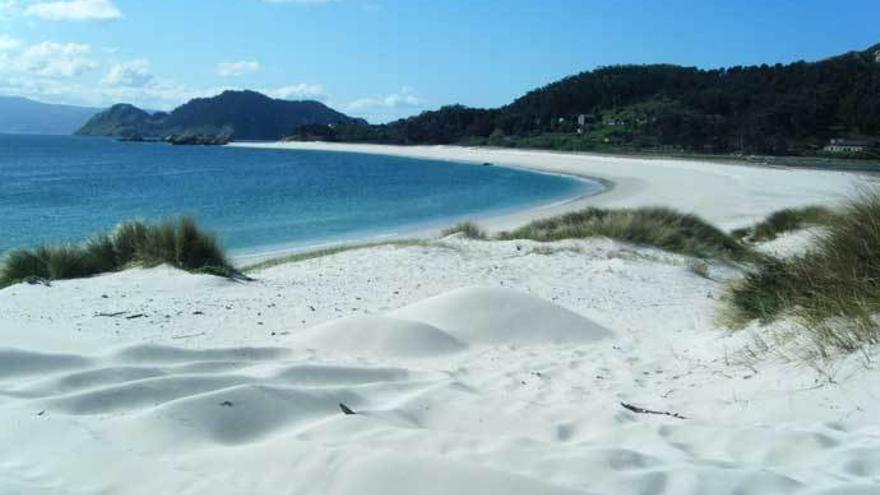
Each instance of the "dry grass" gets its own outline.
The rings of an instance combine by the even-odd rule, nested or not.
[[[740,229],[734,232],[734,237],[744,238],[752,242],[763,242],[776,239],[780,234],[815,226],[826,226],[832,224],[838,215],[830,209],[820,206],[809,206],[801,208],[780,210],[770,215],[763,221],[749,229]]]
[[[880,193],[873,191],[863,193],[848,203],[818,237],[812,249],[804,255],[784,260],[767,259],[757,265],[743,280],[729,289],[727,314],[730,323],[740,325],[756,320],[766,323],[784,317],[793,317],[808,332],[820,355],[826,355],[836,350],[850,352],[861,348],[865,345],[880,343],[880,328],[876,316],[880,311]]]
[[[666,208],[648,208],[613,210],[589,208],[584,210],[530,223],[514,231],[501,233],[498,238],[507,240],[518,239],[529,239],[542,242],[595,237],[600,236],[635,244],[655,247],[668,251],[698,257],[712,257],[728,260],[744,260],[754,258],[754,253],[727,234],[696,216],[677,212]]]
[[[538,246],[539,247],[532,248],[529,252],[529,254],[534,254],[544,256],[554,255],[555,254],[562,253],[583,254],[583,250],[577,247],[565,246],[558,247]]]
[[[487,240],[488,236],[485,231],[475,224],[471,222],[463,222],[442,231],[442,236],[447,236],[455,234],[460,234],[465,238],[475,240]]]
[[[214,236],[201,230],[191,218],[183,217],[176,220],[167,220],[159,224],[148,224],[138,221],[122,223],[112,233],[99,235],[82,244],[66,244],[17,250],[8,254],[0,271],[0,287],[26,280],[57,280],[86,277],[101,273],[117,271],[133,265],[150,266],[166,263],[185,270],[231,275],[236,272],[227,260],[222,248]]]

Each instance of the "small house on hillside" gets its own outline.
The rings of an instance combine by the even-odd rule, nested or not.
[[[872,144],[868,141],[860,140],[836,139],[832,139],[829,144],[824,147],[824,151],[834,153],[845,153],[849,154],[862,153],[868,149]]]
[[[582,114],[578,114],[577,119],[577,130],[578,134],[582,134],[588,131],[590,127],[594,122],[594,119],[592,115]]]

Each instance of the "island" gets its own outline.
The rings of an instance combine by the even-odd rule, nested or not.
[[[130,141],[162,141],[174,144],[191,144],[202,145],[225,144],[231,140],[244,141],[274,141],[296,132],[303,125],[333,126],[338,125],[367,125],[364,120],[351,117],[332,109],[320,102],[311,100],[293,101],[274,99],[254,91],[226,91],[214,97],[193,99],[170,112],[148,112],[129,104],[117,104],[94,116],[77,131],[76,135],[114,137]]]

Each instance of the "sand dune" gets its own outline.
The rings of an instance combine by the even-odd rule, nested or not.
[[[608,330],[575,313],[537,298],[508,289],[471,287],[452,291],[394,311],[393,315],[427,323],[442,329],[467,344],[499,345],[522,345],[575,344],[595,341],[612,336]]]
[[[377,356],[387,356],[396,357],[403,356],[436,355],[460,351],[466,348],[466,344],[458,340],[447,332],[423,322],[389,317],[371,316],[354,316],[327,323],[303,332],[292,340],[292,344],[327,352],[354,355],[367,354]]]
[[[742,275],[738,266],[709,261],[707,279],[688,270],[691,258],[601,239],[537,243],[529,241],[472,241],[451,236],[437,245],[373,247],[266,269],[246,283],[180,272],[164,266],[41,285],[17,285],[0,291],[0,493],[23,494],[229,494],[284,493],[312,495],[495,494],[874,494],[880,481],[880,376],[876,369],[876,349],[810,366],[769,356],[745,360],[749,347],[765,328],[730,333],[715,321],[725,283]],[[572,166],[617,175],[624,180],[601,200],[612,206],[653,202],[698,209],[717,196],[706,210],[708,217],[735,224],[780,206],[842,198],[853,176],[711,165],[705,172],[691,173],[696,164],[660,163],[639,183],[636,163],[594,163],[595,158],[574,159]],[[787,254],[804,249],[808,235],[790,234],[765,248]],[[517,153],[492,157],[524,161],[547,155],[550,165],[562,165],[570,156]],[[622,403],[683,416],[639,414]],[[683,193],[680,178],[691,177],[697,183]]]
[[[5,378],[23,375],[46,373],[61,370],[76,369],[87,365],[89,360],[80,356],[65,354],[49,354],[13,349],[0,349],[0,377]]]
[[[880,429],[837,422],[762,424],[738,423],[729,414],[714,418],[710,408],[687,410],[689,419],[640,415],[619,406],[620,399],[637,400],[654,405],[669,402],[632,389],[625,364],[642,358],[628,337],[621,340],[601,324],[535,296],[507,288],[473,287],[448,291],[381,315],[353,316],[292,332],[280,346],[187,349],[166,344],[136,344],[89,354],[44,354],[16,349],[1,350],[0,411],[9,427],[0,432],[0,441],[9,446],[0,459],[0,488],[12,493],[266,493],[340,494],[467,493],[506,494],[564,493],[665,494],[694,493],[871,493],[880,474]],[[343,415],[340,402],[357,412]],[[688,407],[674,400],[663,407]],[[694,390],[705,402],[707,391]]]

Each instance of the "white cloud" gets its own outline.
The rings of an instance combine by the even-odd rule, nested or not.
[[[91,47],[87,45],[74,43],[59,43],[48,41],[28,46],[8,57],[8,66],[18,72],[47,77],[73,77],[81,75],[97,67],[98,63],[91,58]]]
[[[0,94],[24,96],[48,102],[97,106],[108,106],[115,103],[125,102],[134,104],[142,108],[159,109],[171,109],[193,98],[213,96],[228,88],[223,87],[205,88],[196,88],[171,80],[162,79],[155,77],[143,86],[139,87],[125,86],[111,86],[74,79],[56,79],[13,75],[9,77],[0,77]]]
[[[255,61],[233,61],[231,62],[222,62],[217,65],[217,72],[220,76],[227,77],[236,77],[259,70],[260,66],[259,62]]]
[[[403,87],[400,92],[381,97],[361,98],[350,103],[346,106],[350,110],[362,110],[372,108],[415,108],[423,106],[426,102],[422,99],[413,95],[409,88]]]
[[[154,79],[150,71],[150,63],[145,59],[137,59],[127,61],[114,65],[103,79],[102,84],[110,86],[144,87]]]
[[[22,46],[23,43],[19,40],[10,36],[6,35],[0,35],[0,52],[4,52],[14,50]]]
[[[170,109],[196,97],[212,96],[223,91],[225,87],[202,88],[194,87],[169,79],[160,78],[152,74],[148,60],[142,58],[125,61],[112,65],[102,78],[93,77],[88,73],[99,66],[97,55],[103,55],[105,50],[94,50],[88,45],[47,41],[35,44],[30,44],[7,35],[0,35],[0,94],[23,96],[50,102],[103,106],[121,102],[129,102],[145,108]]]
[[[277,98],[289,100],[299,100],[303,99],[320,100],[326,99],[327,95],[323,87],[319,84],[311,84],[301,83],[303,84],[291,85],[266,91],[267,95]]]
[[[120,102],[128,102],[144,108],[161,109],[173,108],[193,98],[212,96],[233,88],[229,85],[213,87],[193,86],[153,73],[150,62],[145,58],[109,61],[116,57],[110,49],[83,44],[48,41],[34,43],[0,33],[0,94],[16,95],[35,98],[43,101],[96,106],[105,106]],[[300,83],[276,88],[266,88],[263,92],[277,98],[325,100],[329,97],[321,84]]]
[[[111,0],[71,0],[67,1],[44,2],[33,4],[26,8],[25,15],[55,21],[102,21],[118,19],[122,17],[122,13]]]

